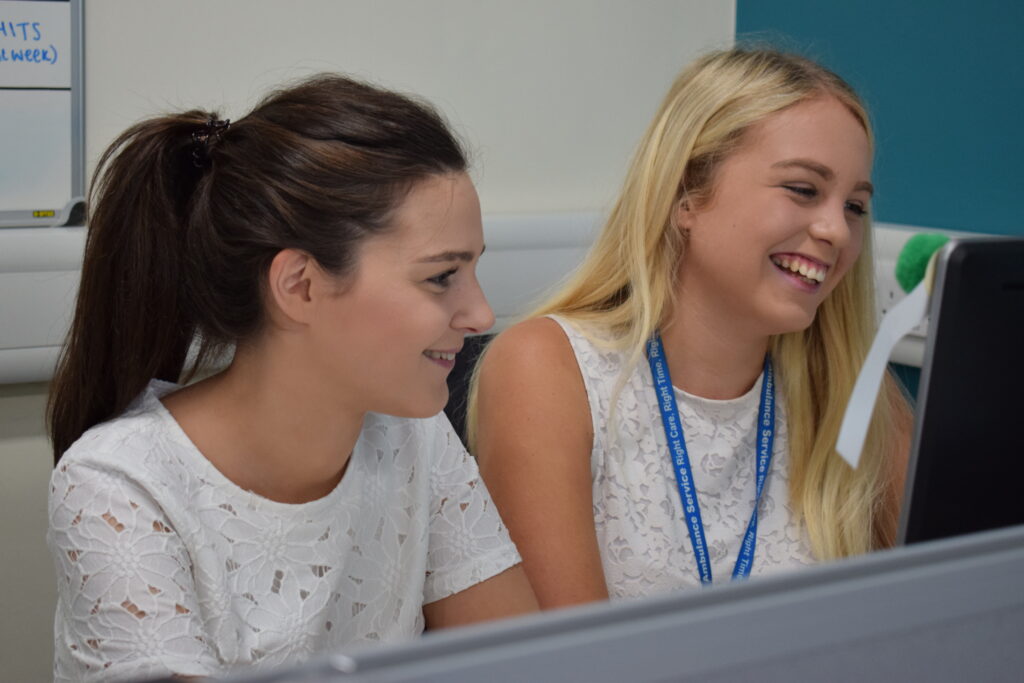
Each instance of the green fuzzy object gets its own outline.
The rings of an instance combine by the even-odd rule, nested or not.
[[[949,241],[949,237],[933,233],[919,233],[911,237],[905,244],[900,253],[895,269],[895,274],[898,284],[908,293],[922,281],[925,275],[929,261],[934,253]]]

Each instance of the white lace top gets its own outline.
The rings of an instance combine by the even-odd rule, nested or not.
[[[591,460],[595,524],[608,589],[612,598],[642,596],[700,585],[698,573],[648,364],[642,360],[629,376],[617,398],[615,414],[611,417],[611,401],[627,354],[594,343],[608,337],[607,332],[588,325],[589,338],[577,324],[552,315],[563,328],[572,345],[584,382],[592,414],[594,438]],[[756,422],[762,377],[746,395],[730,400],[709,400],[675,389],[705,530],[715,584],[730,580],[755,499]],[[760,575],[813,563],[808,537],[788,504],[788,444],[784,398],[777,393],[776,428],[771,466],[760,503],[756,550],[751,576]]]
[[[419,420],[369,414],[340,485],[324,498],[304,504],[280,504],[241,489],[226,478],[197,450],[157,398],[175,387],[155,381],[123,416],[89,430],[66,453],[51,477],[49,545],[55,560],[59,594],[55,622],[55,680],[107,680],[174,673],[185,675],[221,674],[239,663],[266,667],[300,660],[321,649],[413,637],[424,629],[421,606],[463,590],[521,561],[469,456],[443,415]]]

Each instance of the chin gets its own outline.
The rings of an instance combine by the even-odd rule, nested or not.
[[[784,316],[777,320],[770,335],[775,336],[805,331],[814,323],[816,316],[816,311],[802,311]]]

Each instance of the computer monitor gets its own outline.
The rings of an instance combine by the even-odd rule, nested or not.
[[[898,541],[912,543],[1024,523],[1024,316],[1024,238],[973,238],[951,241],[938,254],[929,323]]]

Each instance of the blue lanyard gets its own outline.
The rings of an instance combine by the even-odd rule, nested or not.
[[[712,584],[712,574],[702,518],[695,488],[681,421],[660,335],[656,332],[647,343],[647,354],[670,453],[672,457],[678,487],[701,582],[706,585]],[[775,422],[774,387],[773,372],[770,358],[766,355],[759,411],[759,436],[756,449],[756,493],[753,510],[732,575],[732,579],[749,577],[756,548],[759,503],[770,466],[772,456]]]

